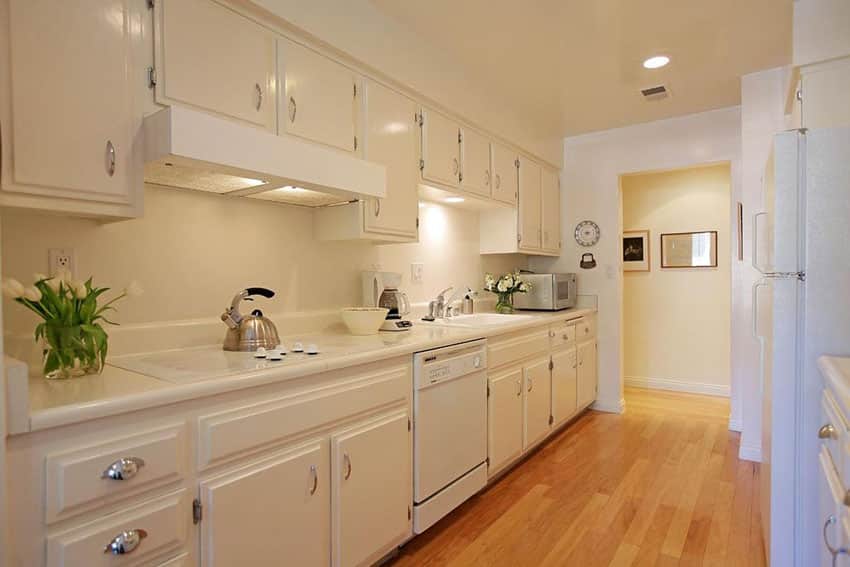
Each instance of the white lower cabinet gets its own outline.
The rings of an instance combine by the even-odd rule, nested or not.
[[[409,414],[406,408],[388,413],[335,434],[331,437],[332,453],[333,565],[339,567],[369,565],[405,539],[411,532],[412,477],[411,462],[411,439]]]
[[[525,384],[524,389],[524,425],[523,446],[524,450],[531,448],[547,436],[551,425],[551,389],[550,356],[546,356],[532,361],[525,366],[523,370]]]
[[[325,438],[207,480],[200,482],[200,501],[204,510],[201,526],[201,565],[225,567],[234,565],[269,566],[288,564],[308,567],[328,564],[330,555],[330,465],[328,442]]]
[[[577,390],[578,406],[583,408],[589,405],[596,399],[597,391],[597,344],[595,340],[591,340],[579,344],[577,348],[578,365],[577,380]]]
[[[552,414],[555,427],[559,426],[575,414],[578,408],[577,399],[577,349],[574,346],[552,353]]]
[[[523,447],[523,369],[519,367],[491,376],[488,381],[488,468],[491,474],[501,469],[521,455]]]

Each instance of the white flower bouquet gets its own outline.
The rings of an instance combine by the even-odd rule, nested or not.
[[[502,275],[497,279],[490,273],[485,274],[484,289],[497,295],[496,311],[500,313],[513,313],[513,295],[516,293],[525,293],[529,291],[531,285],[527,281],[523,280],[519,271]]]
[[[91,278],[84,282],[72,280],[69,273],[63,272],[52,277],[35,273],[33,285],[26,287],[16,279],[6,279],[2,285],[3,294],[37,314],[44,320],[35,327],[34,338],[43,344],[43,373],[46,378],[68,378],[102,371],[108,348],[108,335],[101,324],[115,324],[106,317],[107,313],[114,309],[113,304],[124,297],[141,295],[142,290],[138,283],[132,282],[118,295],[102,305],[98,305],[99,298],[110,289],[94,287]]]

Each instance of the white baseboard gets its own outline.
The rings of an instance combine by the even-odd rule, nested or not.
[[[737,418],[730,418],[728,425],[729,430],[740,433],[743,429],[743,425],[741,420]]]
[[[629,376],[624,378],[625,385],[634,387],[682,392],[727,397],[730,395],[730,387],[721,385],[704,383],[698,383],[686,381],[660,378],[635,377]]]
[[[591,409],[604,412],[622,414],[625,410],[625,400],[621,398],[618,401],[598,399],[591,405]]]
[[[739,448],[739,459],[748,461],[757,462],[762,462],[761,446],[749,446],[741,445]]]

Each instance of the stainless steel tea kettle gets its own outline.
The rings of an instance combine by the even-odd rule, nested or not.
[[[235,295],[230,306],[221,316],[221,320],[226,324],[228,328],[222,348],[227,351],[255,351],[259,348],[274,349],[279,343],[279,337],[276,327],[272,321],[264,316],[259,309],[254,309],[250,315],[242,315],[239,311],[239,305],[242,300],[253,301],[253,297],[258,295],[267,298],[274,298],[275,292],[266,288],[256,287],[251,287],[241,291]]]

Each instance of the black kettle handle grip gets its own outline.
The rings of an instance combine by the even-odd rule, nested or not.
[[[267,298],[271,298],[275,296],[275,292],[269,289],[260,287],[250,287],[245,290],[248,296],[258,295]]]

